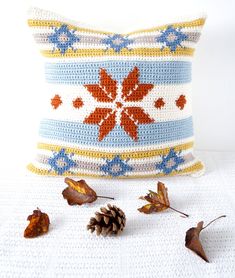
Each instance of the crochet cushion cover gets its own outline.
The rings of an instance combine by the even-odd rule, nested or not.
[[[144,30],[136,31],[126,34],[119,34],[85,28],[78,24],[53,13],[36,8],[32,8],[29,13],[28,23],[38,46],[45,59],[45,75],[47,83],[47,94],[46,111],[40,125],[36,159],[27,167],[34,173],[46,175],[76,175],[100,177],[139,177],[192,174],[198,175],[203,172],[204,166],[193,154],[193,129],[191,101],[191,75],[192,57],[206,18],[199,17],[189,21],[173,23]]]

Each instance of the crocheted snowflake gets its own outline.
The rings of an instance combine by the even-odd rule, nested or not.
[[[62,149],[58,152],[54,152],[53,157],[51,158],[49,158],[48,162],[52,169],[60,175],[67,171],[71,168],[76,166],[76,163],[70,158],[74,155],[72,154],[70,155],[66,154],[65,149]]]
[[[54,28],[54,32],[53,34],[48,36],[48,38],[49,42],[53,43],[56,47],[57,48],[60,50],[61,54],[65,54],[66,51],[70,48],[72,48],[74,51],[73,45],[74,43],[79,41],[81,39],[75,35],[75,30],[69,30],[68,26],[66,25],[62,25],[62,26],[58,28]]]
[[[178,166],[184,162],[184,159],[178,155],[177,154],[174,150],[175,149],[170,149],[169,153],[165,156],[162,156],[162,160],[161,162],[156,164],[156,169],[157,169],[161,171],[165,174],[170,174],[173,170],[177,170]]]
[[[163,43],[168,47],[169,47],[171,52],[172,52],[176,51],[177,47],[178,46],[182,47],[181,43],[188,38],[188,36],[179,30],[181,30],[181,28],[173,28],[172,26],[168,26],[166,30],[160,32],[162,33],[161,36],[156,38],[157,42],[159,42]],[[163,47],[164,49],[164,46]]]
[[[134,170],[133,169],[133,167],[132,167],[127,164],[128,160],[124,161],[121,159],[119,155],[117,155],[111,160],[106,160],[106,164],[101,166],[100,169],[102,171],[106,174],[110,175],[113,177],[121,176],[125,175],[126,172]]]
[[[95,99],[96,108],[90,115],[85,118],[84,123],[91,124],[95,124],[99,125],[99,141],[103,140],[114,128],[118,123],[133,140],[137,141],[138,137],[138,124],[148,124],[155,121],[143,109],[142,105],[144,97],[152,90],[154,86],[153,84],[143,83],[143,84],[139,82],[139,70],[136,66],[124,79],[121,85],[107,73],[105,69],[101,68],[100,71],[100,80],[99,84],[89,84],[84,86]]]
[[[115,52],[119,52],[124,48],[128,48],[126,47],[134,41],[123,36],[119,34],[114,34],[116,35],[108,36],[108,38],[102,40],[102,44],[103,43],[109,46],[107,47],[110,48],[114,49]]]

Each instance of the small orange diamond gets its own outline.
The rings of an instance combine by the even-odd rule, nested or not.
[[[155,106],[157,109],[161,109],[165,104],[165,101],[164,103],[163,98],[158,98],[155,102]]]
[[[55,108],[53,109],[57,109],[62,103],[61,97],[57,94],[54,96],[55,97],[51,99],[51,105]]]
[[[81,98],[75,98],[77,99],[73,100],[73,104],[74,108],[78,109],[82,107],[83,106],[83,102]]]
[[[180,97],[174,102],[176,102],[176,106],[181,110],[183,110],[185,105],[187,101],[186,100],[185,95],[180,95]]]

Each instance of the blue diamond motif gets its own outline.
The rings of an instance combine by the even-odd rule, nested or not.
[[[100,169],[102,171],[106,174],[113,176],[111,177],[116,177],[125,175],[126,172],[134,170],[133,169],[133,167],[132,167],[127,164],[128,160],[124,161],[121,159],[119,155],[117,155],[111,160],[106,160],[106,164],[101,166]]]
[[[184,163],[184,159],[178,155],[177,154],[174,150],[175,149],[170,149],[169,153],[165,156],[162,156],[162,160],[161,162],[156,164],[156,169],[160,170],[161,171],[165,174],[170,174],[173,170],[177,170],[178,166],[183,163]]]
[[[48,38],[49,42],[53,43],[57,49],[58,48],[60,50],[61,54],[65,54],[66,51],[70,48],[72,48],[74,51],[73,45],[74,43],[79,41],[81,39],[73,33],[75,33],[75,30],[69,30],[68,26],[66,25],[62,25],[62,26],[58,28],[54,28],[54,32],[53,34],[48,36]]]
[[[158,42],[164,43],[167,47],[169,47],[171,52],[175,52],[178,46],[182,47],[181,43],[188,38],[188,36],[182,32],[181,33],[180,28],[173,28],[172,26],[168,26],[166,30],[162,31],[160,37],[157,37],[156,40]],[[163,47],[164,49],[164,46]]]
[[[119,34],[114,34],[116,35],[108,36],[108,38],[102,40],[102,44],[103,43],[109,46],[107,47],[110,48],[114,49],[115,52],[120,52],[123,48],[127,48],[128,45],[134,42],[132,41],[134,40],[128,39],[125,35],[125,37]]]
[[[71,168],[76,166],[77,164],[70,158],[74,155],[72,154],[69,156],[65,151],[65,149],[62,149],[58,152],[56,152],[54,153],[52,158],[49,158],[48,162],[52,169],[60,175],[67,171]]]

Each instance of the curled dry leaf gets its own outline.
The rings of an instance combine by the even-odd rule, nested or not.
[[[197,227],[193,227],[189,229],[186,233],[185,244],[185,246],[193,251],[204,260],[207,262],[209,262],[207,257],[204,251],[201,243],[199,239],[199,235],[201,231],[203,228],[203,221],[202,221],[197,224]]]
[[[184,216],[188,217],[188,215],[177,210],[171,207],[170,204],[168,197],[167,189],[164,184],[165,183],[159,182],[158,181],[157,187],[158,185],[157,191],[158,192],[156,192],[149,190],[149,193],[145,196],[141,196],[140,199],[145,200],[149,203],[142,207],[138,209],[141,213],[142,212],[146,214],[149,214],[153,212],[160,212],[165,210],[169,208],[184,215]]]
[[[67,201],[69,205],[73,205],[78,204],[76,205],[81,205],[85,203],[91,203],[95,201],[96,201],[97,197],[96,192],[91,188],[90,188],[84,180],[75,181],[69,178],[65,178],[65,182],[68,186],[67,188],[63,190],[62,194],[65,199],[67,199]]]
[[[87,183],[83,180],[76,181],[70,178],[66,177],[64,182],[69,186],[63,190],[62,194],[65,199],[67,199],[68,204],[71,205],[81,205],[87,203],[91,203],[97,200],[98,197],[103,198],[114,199],[110,197],[100,196],[98,196],[94,190],[90,187],[89,187]]]
[[[194,252],[204,260],[207,262],[209,262],[209,261],[206,255],[199,238],[200,232],[207,227],[213,222],[218,219],[223,217],[227,217],[224,215],[221,216],[213,220],[207,225],[204,228],[203,225],[204,223],[205,222],[201,221],[197,224],[197,227],[193,227],[189,229],[186,233],[185,242],[185,246]]]
[[[50,221],[48,215],[45,213],[41,212],[41,211],[38,207],[37,210],[34,210],[32,215],[29,215],[27,219],[27,220],[31,222],[29,224],[26,228],[24,232],[24,237],[27,238],[33,238],[39,236],[48,232],[49,228]]]

